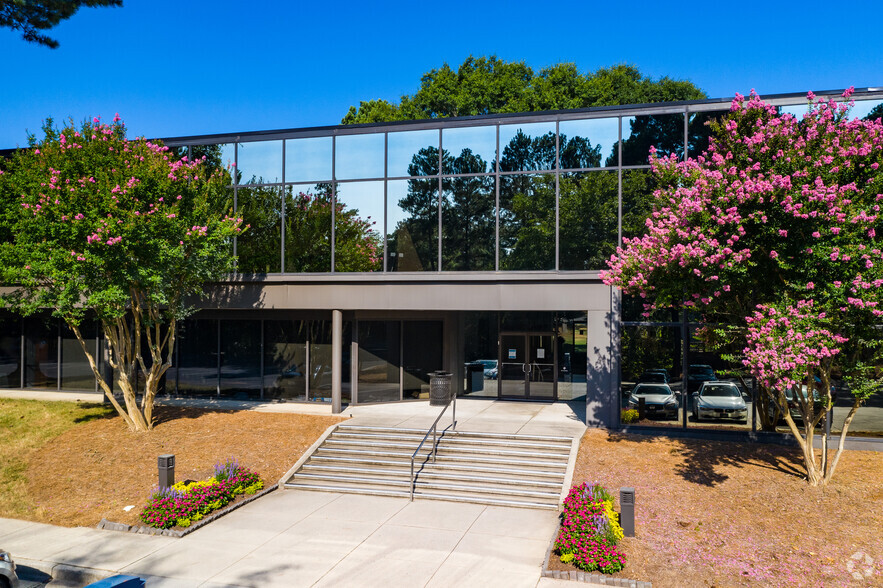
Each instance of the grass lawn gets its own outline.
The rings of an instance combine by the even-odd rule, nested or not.
[[[213,465],[232,457],[261,476],[267,486],[275,483],[330,425],[343,419],[336,417],[239,411],[221,411],[159,406],[155,412],[158,421],[154,429],[146,433],[131,433],[114,411],[101,405],[0,399],[0,516],[70,526],[94,526],[103,518],[133,525],[157,481],[157,455],[168,453],[176,454],[176,480],[202,479],[211,475]],[[122,509],[130,504],[136,507],[127,512]]]
[[[615,576],[653,582],[654,588],[693,586],[883,586],[883,452],[844,451],[833,481],[825,488],[810,488],[802,478],[803,468],[799,450],[782,446],[630,435],[591,429],[582,438],[573,483],[598,482],[618,497],[621,486],[635,487],[636,538],[625,538],[620,544],[627,557],[626,568]],[[851,574],[870,571],[869,575],[857,579]],[[553,560],[557,569],[574,569]]]
[[[90,404],[67,402],[46,402],[0,398],[0,516],[15,518],[30,518],[35,510],[35,504],[28,492],[27,472],[29,460],[49,442],[73,427],[108,415],[110,408],[100,404]]]

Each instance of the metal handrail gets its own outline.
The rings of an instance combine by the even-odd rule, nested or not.
[[[415,487],[416,481],[414,469],[415,459],[417,455],[428,438],[431,432],[433,435],[433,444],[431,453],[433,464],[436,460],[437,448],[437,424],[449,406],[453,403],[452,416],[452,430],[456,431],[456,393],[452,393],[451,397],[431,426],[418,446],[411,456],[410,460],[411,464],[410,491],[410,500],[413,501]]]

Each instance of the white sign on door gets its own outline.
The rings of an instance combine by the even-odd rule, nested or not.
[[[544,359],[545,357],[545,352],[544,348],[538,348],[537,351],[537,359]]]

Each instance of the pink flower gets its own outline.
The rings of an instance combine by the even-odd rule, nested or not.
[[[815,284],[813,282],[809,282],[806,284],[806,288],[810,290],[811,290],[815,288]]]

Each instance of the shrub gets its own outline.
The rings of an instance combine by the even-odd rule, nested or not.
[[[571,561],[579,568],[588,572],[600,571],[604,573],[614,573],[620,571],[625,566],[625,556],[615,546],[624,535],[618,517],[613,508],[613,497],[600,485],[583,483],[572,487],[565,500],[560,531],[555,543],[555,549],[565,563]]]
[[[215,465],[215,474],[211,479],[194,482],[180,482],[169,488],[161,489],[154,492],[140,515],[140,520],[149,526],[165,529],[175,526],[186,527],[210,513],[229,504],[238,494],[253,494],[264,486],[258,474],[239,465],[236,461],[231,459],[224,463]]]
[[[628,424],[639,421],[639,412],[635,409],[624,409],[621,413],[621,420],[622,424]]]

